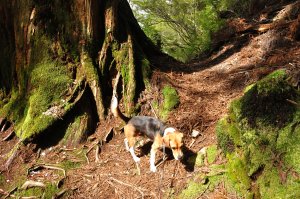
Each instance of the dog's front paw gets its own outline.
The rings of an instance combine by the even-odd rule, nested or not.
[[[141,162],[140,161],[140,158],[138,157],[134,157],[134,161],[137,163]]]
[[[151,165],[150,168],[151,173],[152,172],[156,172],[157,170],[156,166],[155,165]]]

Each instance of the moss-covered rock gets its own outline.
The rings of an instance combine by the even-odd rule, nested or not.
[[[300,111],[299,107],[288,101],[300,102],[300,97],[299,92],[288,83],[288,78],[284,70],[278,70],[269,75],[256,83],[246,88],[244,96],[239,99],[233,101],[230,106],[229,115],[219,121],[216,129],[218,138],[218,144],[228,159],[227,168],[227,175],[237,191],[242,195],[249,193],[255,194],[256,197],[269,198],[297,198],[296,196],[300,194],[299,190],[300,186],[298,178],[300,171],[299,162],[300,144]]]

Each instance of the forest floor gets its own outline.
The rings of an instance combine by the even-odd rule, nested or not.
[[[0,157],[1,173],[0,186],[0,198],[7,196],[13,198],[14,194],[13,188],[25,182],[25,179],[46,182],[56,182],[61,187],[62,193],[66,190],[65,198],[171,198],[178,195],[184,190],[191,179],[195,179],[199,171],[205,170],[206,166],[199,167],[187,157],[193,156],[204,147],[217,144],[215,131],[216,123],[227,113],[229,102],[242,95],[245,87],[255,82],[276,69],[283,68],[291,70],[300,66],[300,42],[294,40],[291,31],[297,20],[286,20],[280,24],[271,20],[274,16],[264,11],[251,20],[241,19],[234,19],[221,38],[224,43],[206,58],[199,59],[187,64],[174,64],[164,71],[158,70],[154,71],[151,84],[160,87],[165,84],[170,84],[177,89],[180,97],[180,105],[169,114],[167,124],[177,128],[185,134],[185,152],[186,158],[182,161],[176,161],[171,156],[160,164],[156,173],[149,172],[149,155],[143,155],[138,169],[131,156],[124,148],[124,136],[122,132],[115,129],[109,133],[118,123],[114,118],[110,117],[106,123],[100,123],[96,132],[88,138],[87,142],[76,148],[70,148],[59,145],[39,151],[30,150],[35,147],[22,146],[15,155],[9,168],[6,168],[7,154],[18,141],[16,137],[6,141],[2,141],[8,135],[10,130],[0,133]],[[228,193],[221,183],[214,191],[203,192],[198,198],[238,198],[236,194]],[[259,25],[260,19],[263,15],[271,17],[266,30],[259,30]],[[224,162],[220,152],[215,160],[216,164]],[[163,152],[158,152],[157,163],[162,162]],[[201,133],[195,138],[191,136],[192,129]],[[144,154],[149,153],[149,143],[144,148]],[[63,163],[66,174],[59,170],[61,163]],[[33,167],[38,165],[42,168],[38,170]],[[278,14],[280,10],[276,9],[272,11]],[[106,141],[99,141],[106,137]],[[143,114],[151,114],[150,111]]]

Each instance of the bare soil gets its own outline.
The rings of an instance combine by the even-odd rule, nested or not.
[[[177,89],[180,97],[180,105],[170,113],[167,124],[181,130],[185,135],[185,159],[181,161],[175,161],[167,150],[168,159],[161,164],[155,174],[149,171],[149,150],[151,143],[146,143],[141,152],[140,174],[129,153],[125,150],[122,131],[117,129],[122,125],[119,121],[109,116],[107,121],[100,123],[96,132],[84,143],[75,148],[70,148],[59,145],[41,151],[33,150],[33,144],[20,147],[8,169],[5,165],[9,152],[18,141],[16,137],[6,141],[1,141],[10,131],[0,132],[0,158],[1,172],[4,178],[2,183],[5,187],[0,187],[0,195],[5,196],[9,193],[8,187],[16,186],[16,180],[20,181],[21,174],[23,183],[25,179],[39,180],[46,182],[59,182],[63,177],[60,170],[50,169],[42,169],[27,176],[27,169],[36,164],[57,164],[67,160],[78,163],[79,167],[68,169],[61,189],[67,190],[66,198],[168,198],[181,192],[201,168],[195,167],[194,163],[187,161],[189,157],[196,153],[203,147],[217,143],[215,131],[216,123],[227,113],[229,102],[242,95],[244,88],[277,69],[284,68],[292,72],[299,69],[300,59],[300,50],[299,43],[291,33],[291,29],[296,23],[295,19],[288,19],[285,26],[278,26],[274,25],[266,31],[246,31],[251,27],[256,27],[261,15],[257,15],[257,20],[248,21],[240,18],[226,28],[238,32],[237,34],[230,34],[223,45],[219,46],[208,58],[196,60],[188,64],[175,64],[165,70],[154,70],[152,84],[160,88],[165,84],[170,84]],[[235,198],[236,196],[227,193],[221,184],[213,193],[205,193],[198,198]],[[200,135],[195,138],[191,137],[192,130],[200,130]],[[115,128],[106,141],[98,142],[110,132],[111,128]],[[162,161],[163,153],[158,151],[157,163]],[[153,112],[144,110],[143,114],[154,116]],[[81,158],[83,154],[81,149],[88,153],[85,159]],[[99,158],[96,162],[96,150],[99,150]],[[220,156],[218,161],[222,161]]]

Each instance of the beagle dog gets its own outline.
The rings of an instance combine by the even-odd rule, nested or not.
[[[167,127],[159,120],[153,117],[145,116],[136,116],[129,118],[122,114],[118,106],[118,101],[116,96],[113,96],[111,103],[111,110],[114,116],[119,118],[127,124],[124,127],[124,133],[126,138],[124,140],[126,149],[130,152],[132,156],[134,161],[138,163],[141,159],[134,154],[135,146],[137,141],[137,137],[142,135],[146,136],[152,140],[153,142],[150,153],[150,169],[152,172],[156,172],[155,159],[156,152],[163,147],[169,147],[172,151],[173,155],[176,160],[180,160],[183,156],[183,153],[181,149],[183,145],[183,133],[182,133],[171,127]]]

